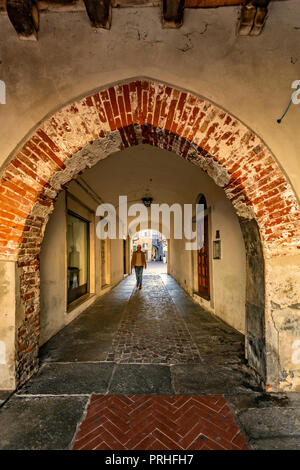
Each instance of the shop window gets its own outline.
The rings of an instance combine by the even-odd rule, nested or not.
[[[89,222],[75,214],[68,211],[67,218],[67,245],[68,267],[68,304],[81,297],[89,292]]]

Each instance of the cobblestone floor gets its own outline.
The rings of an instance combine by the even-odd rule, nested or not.
[[[147,275],[148,274],[167,274],[167,263],[163,263],[162,261],[152,261],[147,263],[147,269],[143,272]]]
[[[107,360],[119,363],[145,363],[178,364],[201,362],[200,354],[196,344],[193,340],[187,327],[168,292],[159,275],[149,274],[144,276],[143,290],[135,289],[126,306],[120,326],[113,340],[113,350],[107,356]]]
[[[37,374],[15,392],[0,392],[0,449],[26,449],[30,450],[55,449],[68,449],[81,447],[83,438],[88,448],[121,448],[120,443],[125,447],[160,449],[239,447],[257,449],[300,449],[300,394],[270,394],[262,391],[244,357],[244,336],[205,310],[191,299],[172,277],[159,271],[162,266],[155,266],[156,270],[149,269],[145,272],[143,290],[136,290],[134,275],[129,276],[111,291],[99,298],[83,313],[48,341],[40,350],[40,368]],[[117,443],[121,422],[116,418],[112,426],[110,417],[116,404],[114,396],[126,400],[137,396],[137,407],[132,409],[139,422],[145,421],[149,428],[138,431],[132,441]],[[194,404],[190,410],[186,404],[164,414],[163,410],[178,403],[177,399]],[[95,404],[91,409],[92,397],[105,397],[105,412]],[[222,405],[213,415],[209,409],[215,399]],[[124,419],[132,424],[131,434],[135,431],[136,421],[131,414]],[[160,403],[162,415],[158,416],[152,404]],[[197,424],[192,422],[195,410],[193,406],[197,408]],[[97,419],[103,420],[103,429],[98,428]],[[87,412],[94,415],[86,421]],[[95,447],[93,437],[99,442]],[[224,425],[227,430],[224,437]]]

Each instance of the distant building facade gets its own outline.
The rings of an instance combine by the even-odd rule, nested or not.
[[[167,241],[163,235],[159,232],[152,230],[143,230],[135,234],[132,239],[132,252],[136,251],[138,245],[141,245],[142,250],[145,254],[147,261],[167,261],[167,252],[168,250]]]

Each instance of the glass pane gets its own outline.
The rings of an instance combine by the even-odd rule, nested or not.
[[[68,214],[67,217],[67,236],[68,258],[68,303],[69,303],[80,297],[88,292],[88,279],[89,275],[88,270],[88,258],[89,254],[88,245],[88,237],[89,223],[75,216]]]
[[[102,287],[106,285],[107,283],[106,275],[107,269],[106,271],[107,259],[106,253],[107,251],[107,240],[101,240],[101,285]]]

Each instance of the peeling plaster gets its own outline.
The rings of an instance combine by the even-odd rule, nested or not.
[[[66,167],[65,169],[55,174],[50,180],[50,184],[58,191],[60,191],[64,185],[70,181],[80,172],[86,168],[90,168],[99,161],[120,150],[123,146],[120,134],[117,130],[109,133],[103,138],[95,140],[94,142],[87,145],[82,149],[74,154],[70,160],[65,163]]]
[[[255,214],[254,209],[250,206],[246,205],[246,204],[239,200],[233,202],[233,205],[236,211],[237,215],[250,220],[253,219],[255,219]]]

